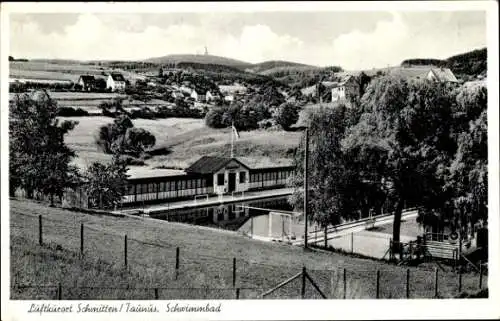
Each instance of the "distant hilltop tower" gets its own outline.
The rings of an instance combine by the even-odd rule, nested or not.
[[[204,54],[207,55],[208,55],[208,51],[207,46],[205,46],[205,50]]]

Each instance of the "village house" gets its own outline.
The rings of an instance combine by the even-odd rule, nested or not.
[[[84,91],[92,91],[95,89],[96,81],[95,77],[92,75],[81,75],[79,78],[77,83],[81,86],[81,90]]]
[[[206,93],[206,101],[208,102],[217,101],[215,100],[220,100],[221,98],[219,94],[215,92],[208,90]]]
[[[414,66],[412,67],[404,67],[394,68],[389,71],[390,75],[403,77],[409,80],[426,80],[434,82],[447,83],[454,84],[458,84],[458,80],[453,73],[449,68],[443,68],[431,66]]]
[[[199,93],[195,90],[192,90],[190,97],[192,98],[197,102],[205,102],[206,100],[206,95],[202,94],[204,93]]]
[[[248,90],[246,87],[239,84],[234,84],[232,85],[219,85],[219,90],[223,96],[225,101],[230,102],[234,101],[235,100],[240,96],[246,94]]]
[[[360,91],[359,83],[354,76],[350,75],[350,76],[345,77],[342,81],[334,83],[331,90],[332,102],[346,101],[350,101],[354,98],[358,96]]]
[[[107,82],[107,88],[112,90],[110,91],[121,91],[125,90],[126,85],[126,81],[122,74],[120,73],[113,72],[108,75]]]

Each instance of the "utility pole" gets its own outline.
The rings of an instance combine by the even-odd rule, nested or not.
[[[304,249],[307,249],[308,245],[308,159],[309,149],[308,151],[309,145],[308,128],[306,128],[305,131],[305,145],[304,168],[304,218],[305,222],[304,229]]]

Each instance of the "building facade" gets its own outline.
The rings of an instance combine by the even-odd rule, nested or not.
[[[112,73],[108,75],[107,80],[107,88],[111,90],[112,91],[124,91],[126,87],[126,81],[122,74],[118,73]]]

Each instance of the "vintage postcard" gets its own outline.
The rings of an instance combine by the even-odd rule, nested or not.
[[[265,320],[437,318],[499,318],[499,285],[498,2],[489,1],[399,2],[329,2],[1,3],[2,320]]]

